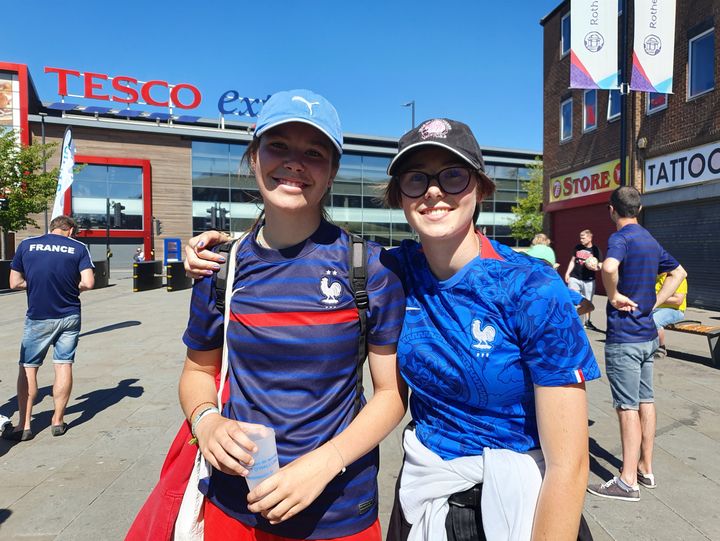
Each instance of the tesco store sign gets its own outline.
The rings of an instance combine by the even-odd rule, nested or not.
[[[82,72],[78,70],[52,67],[45,67],[44,72],[57,77],[57,93],[64,101],[66,97],[107,101],[124,107],[131,104],[147,105],[155,107],[172,108],[188,111],[199,107],[202,103],[203,97],[201,92],[195,85],[185,82],[176,83],[158,79],[143,81],[131,76],[123,75],[112,75],[96,72]],[[236,89],[223,92],[217,101],[218,111],[223,115],[230,115],[255,117],[268,98],[253,98],[243,97]],[[184,115],[183,120],[199,120],[200,117]],[[94,110],[107,109],[99,112],[109,112],[110,108],[94,108]],[[69,104],[64,110],[71,110],[74,104]],[[155,113],[149,116],[172,116]]]

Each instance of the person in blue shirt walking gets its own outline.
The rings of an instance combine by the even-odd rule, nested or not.
[[[605,349],[606,371],[620,425],[623,465],[619,475],[602,484],[589,486],[588,491],[598,496],[625,501],[638,501],[640,497],[639,484],[651,489],[657,487],[652,467],[656,419],[653,384],[653,366],[654,354],[658,348],[658,335],[652,315],[653,309],[667,301],[687,276],[687,272],[637,221],[642,208],[640,194],[635,187],[624,186],[612,191],[608,208],[617,231],[609,238],[607,256],[602,266],[602,277],[608,297],[607,314],[607,332]],[[656,278],[659,273],[668,273],[663,286],[656,294]]]
[[[16,441],[25,441],[34,438],[31,422],[33,404],[38,392],[37,373],[51,345],[53,346],[53,361],[55,369],[53,388],[54,411],[51,423],[52,436],[60,436],[68,429],[63,417],[72,388],[72,368],[78,343],[81,321],[80,292],[94,288],[94,268],[87,246],[72,238],[77,229],[76,221],[67,216],[58,216],[51,221],[48,234],[23,240],[20,244],[11,264],[10,289],[27,289],[28,305],[20,354],[17,388],[19,416],[18,429],[3,433],[4,438]]]
[[[391,177],[384,197],[388,206],[403,209],[407,220],[422,242],[406,241],[390,252],[399,262],[406,296],[405,317],[398,347],[399,370],[411,389],[410,405],[413,421],[404,434],[405,457],[387,539],[470,541],[486,538],[571,540],[590,537],[586,525],[581,529],[581,515],[588,474],[588,422],[584,381],[599,378],[600,372],[566,286],[551,267],[486,238],[474,227],[483,198],[493,195],[495,184],[486,174],[481,151],[468,125],[449,119],[430,119],[404,135],[387,172]],[[186,252],[186,270],[196,276],[212,271],[212,253],[198,250],[198,243],[216,243],[222,238],[214,231],[192,239]]]

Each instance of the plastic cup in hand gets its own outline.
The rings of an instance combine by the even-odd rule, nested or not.
[[[257,424],[257,428],[253,428],[246,430],[246,435],[256,444],[258,451],[253,454],[254,462],[253,466],[248,468],[249,472],[246,479],[249,489],[252,490],[265,479],[279,470],[279,466],[274,429]]]

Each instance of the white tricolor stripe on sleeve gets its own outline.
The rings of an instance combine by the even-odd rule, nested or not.
[[[581,369],[577,369],[575,370],[574,371],[574,375],[577,383],[585,382],[585,378],[583,373]]]

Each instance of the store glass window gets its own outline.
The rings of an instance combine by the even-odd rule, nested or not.
[[[110,229],[143,230],[143,167],[91,164],[77,164],[83,166],[74,176],[72,187],[72,215],[78,222],[81,229],[106,229],[108,225],[108,213]]]
[[[570,50],[571,46],[570,19],[570,12],[561,18],[561,58],[568,54]]]
[[[663,93],[647,93],[647,114],[651,114],[660,110],[666,109],[668,105],[668,95]]]
[[[610,90],[608,100],[608,111],[607,120],[613,120],[619,118],[621,110],[621,98],[619,90]]]
[[[689,87],[688,96],[691,98],[705,93],[711,91],[714,87],[715,58],[714,43],[714,27],[689,40]]]
[[[235,232],[245,231],[252,225],[259,212],[258,208],[259,194],[257,186],[246,165],[240,162],[247,146],[243,144],[192,141],[192,195],[193,235],[208,229],[216,229]]]
[[[597,109],[597,90],[593,89],[584,91],[583,108],[583,131],[585,132],[593,130],[597,127],[597,117],[596,113]]]
[[[235,144],[194,141],[192,147],[193,234],[212,228],[224,229],[234,233],[246,231],[253,225],[262,208],[262,204],[254,177],[240,159],[246,148],[244,144]],[[388,247],[399,245],[404,239],[416,239],[417,235],[407,224],[402,209],[387,209],[382,202],[384,189],[389,179],[386,172],[390,160],[389,156],[346,153],[341,157],[339,169],[326,202],[326,213],[334,223],[352,232]],[[521,183],[528,178],[528,168],[519,165],[502,162],[486,164],[486,173],[497,181],[498,194],[483,201],[478,226],[488,231],[488,235],[512,246],[518,245],[507,233],[506,226],[512,218],[511,209],[521,197],[525,196]]]
[[[572,98],[569,98],[561,103],[560,108],[560,142],[570,140],[572,137]]]

